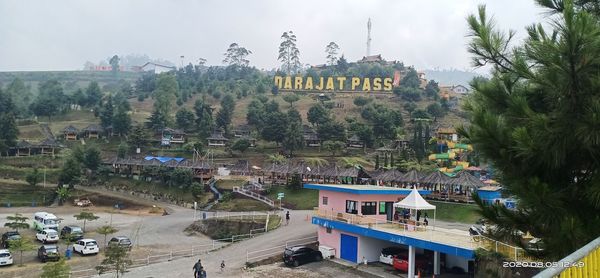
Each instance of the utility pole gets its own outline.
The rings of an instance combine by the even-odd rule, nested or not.
[[[45,165],[44,170],[44,177],[43,188],[47,187],[46,186],[46,171],[47,167]]]

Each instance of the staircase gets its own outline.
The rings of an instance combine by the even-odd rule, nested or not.
[[[241,187],[233,187],[233,192],[238,193],[264,203],[272,207],[275,207],[274,201],[262,195]]]

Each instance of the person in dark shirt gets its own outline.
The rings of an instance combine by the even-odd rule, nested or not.
[[[203,271],[203,267],[201,263],[201,259],[197,259],[199,260],[194,264],[193,268],[194,272],[194,278],[195,278],[202,277],[198,275]]]

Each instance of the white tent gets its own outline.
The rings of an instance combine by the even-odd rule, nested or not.
[[[434,210],[434,223],[433,227],[435,230],[435,214],[436,206],[430,204],[423,198],[414,186],[409,195],[402,200],[398,202],[394,203],[394,207],[398,208],[402,208],[414,210]]]

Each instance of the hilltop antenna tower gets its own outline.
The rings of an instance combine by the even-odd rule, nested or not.
[[[367,42],[366,47],[367,45],[366,55],[369,56],[370,56],[371,50],[371,25],[371,20],[369,17],[367,25],[368,32],[367,35]]]

